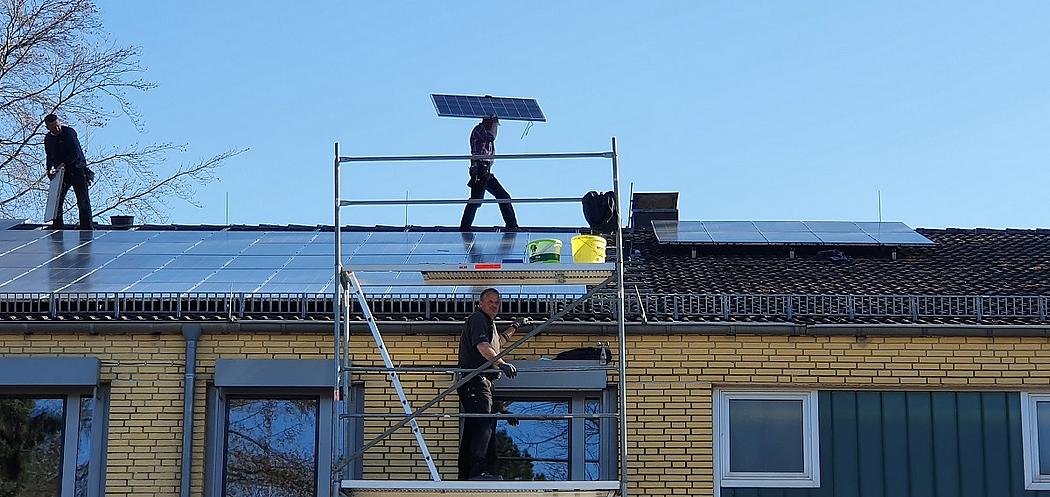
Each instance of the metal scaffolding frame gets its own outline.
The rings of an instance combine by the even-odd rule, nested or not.
[[[354,450],[349,439],[350,423],[369,415],[335,413],[341,423],[341,429],[332,431],[344,440],[334,440],[333,448],[340,447],[348,455],[337,462],[333,474],[337,479],[345,475],[348,465],[368,450],[405,425],[410,425],[433,481],[374,481],[342,479],[336,487],[340,490],[415,490],[426,489],[438,491],[468,490],[511,491],[534,490],[557,494],[561,492],[574,495],[592,492],[596,495],[627,495],[627,394],[623,232],[620,202],[616,202],[615,264],[567,264],[561,265],[497,264],[371,265],[364,267],[346,267],[343,263],[340,212],[343,207],[367,205],[428,205],[506,203],[576,203],[580,198],[552,197],[509,199],[352,200],[341,198],[341,166],[345,163],[359,163],[422,161],[460,161],[484,159],[575,159],[599,158],[610,159],[613,192],[618,200],[620,196],[617,144],[613,136],[610,151],[604,152],[483,155],[368,156],[357,157],[340,156],[339,144],[335,143],[334,176],[335,281],[339,283],[335,293],[334,320],[336,393],[343,403],[350,402],[352,373],[382,373],[388,376],[402,404],[405,415],[380,415],[374,417],[396,417],[401,418],[377,437]],[[618,361],[617,406],[614,413],[528,416],[532,419],[550,419],[615,417],[617,421],[619,477],[616,481],[581,482],[442,482],[416,419],[429,416],[425,412],[472,378],[494,367],[495,363],[580,305],[590,301],[599,291],[614,283],[616,290],[615,302],[618,337]],[[448,373],[448,367],[430,371],[425,368],[395,367],[379,331],[364,292],[353,271],[420,271],[425,276],[430,273],[445,277],[461,275],[494,284],[530,282],[546,278],[549,282],[597,284],[478,368],[468,371],[453,370],[462,376],[434,398],[417,409],[412,408],[401,387],[398,372],[433,373]],[[350,362],[350,313],[356,299],[386,367],[353,367]],[[467,413],[457,413],[458,418],[472,417]],[[593,368],[608,371],[605,365]]]

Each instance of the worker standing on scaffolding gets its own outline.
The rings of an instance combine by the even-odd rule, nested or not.
[[[517,320],[501,334],[496,331],[495,320],[500,307],[500,294],[495,288],[488,288],[481,293],[479,308],[467,318],[461,338],[459,350],[459,368],[467,370],[477,369],[499,354],[502,344],[508,343],[511,336],[528,320]],[[497,423],[496,418],[480,417],[466,417],[459,450],[459,480],[498,480],[503,478],[494,474],[495,464],[495,431]],[[478,375],[458,388],[459,397],[463,412],[473,414],[491,414],[496,413],[493,397],[493,384],[500,374],[486,372]],[[500,358],[495,364],[509,379],[517,375],[516,367]]]
[[[491,172],[493,159],[472,159],[469,170],[470,178],[467,184],[470,189],[470,200],[483,199],[486,190],[498,199],[511,199],[510,195]],[[495,154],[494,144],[499,124],[498,117],[491,116],[482,119],[480,123],[473,128],[470,137],[471,154],[475,156],[481,155],[490,156]],[[507,231],[515,231],[519,229],[512,203],[499,203],[500,209]],[[468,203],[465,207],[461,220],[460,231],[469,231],[471,227],[480,204],[476,203]]]

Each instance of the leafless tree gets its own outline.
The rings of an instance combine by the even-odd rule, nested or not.
[[[0,217],[41,218],[49,183],[45,177],[43,144],[45,114],[54,113],[75,127],[102,128],[115,119],[129,119],[139,130],[143,124],[128,95],[152,89],[156,85],[139,77],[143,70],[138,61],[138,49],[132,46],[115,46],[103,31],[98,10],[91,0],[0,0],[0,164]],[[166,166],[168,155],[185,150],[185,146],[173,143],[131,144],[85,146],[89,167],[96,172],[97,183],[92,186],[92,201],[95,216],[106,214],[133,214],[147,221],[164,221],[171,200],[179,199],[195,205],[194,186],[216,180],[215,171],[225,160],[244,151],[232,150],[189,164]]]

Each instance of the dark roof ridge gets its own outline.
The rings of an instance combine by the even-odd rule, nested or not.
[[[1039,234],[1050,234],[1050,228],[985,228],[981,227],[969,228],[950,227],[944,228],[926,228],[920,227],[915,230],[921,233],[941,233],[964,234],[1030,234],[1034,233]]]

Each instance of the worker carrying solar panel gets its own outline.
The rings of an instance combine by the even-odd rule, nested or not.
[[[470,178],[467,185],[470,189],[469,199],[483,199],[486,190],[498,199],[511,199],[510,195],[491,171],[493,159],[471,159],[469,173]],[[490,156],[496,154],[494,145],[499,125],[499,119],[494,116],[484,117],[472,130],[469,141],[472,155],[477,156],[481,155]],[[514,211],[513,204],[500,202],[499,206],[507,231],[515,231],[519,229]],[[480,204],[476,203],[468,203],[465,207],[460,224],[460,231],[469,231],[471,227]]]

